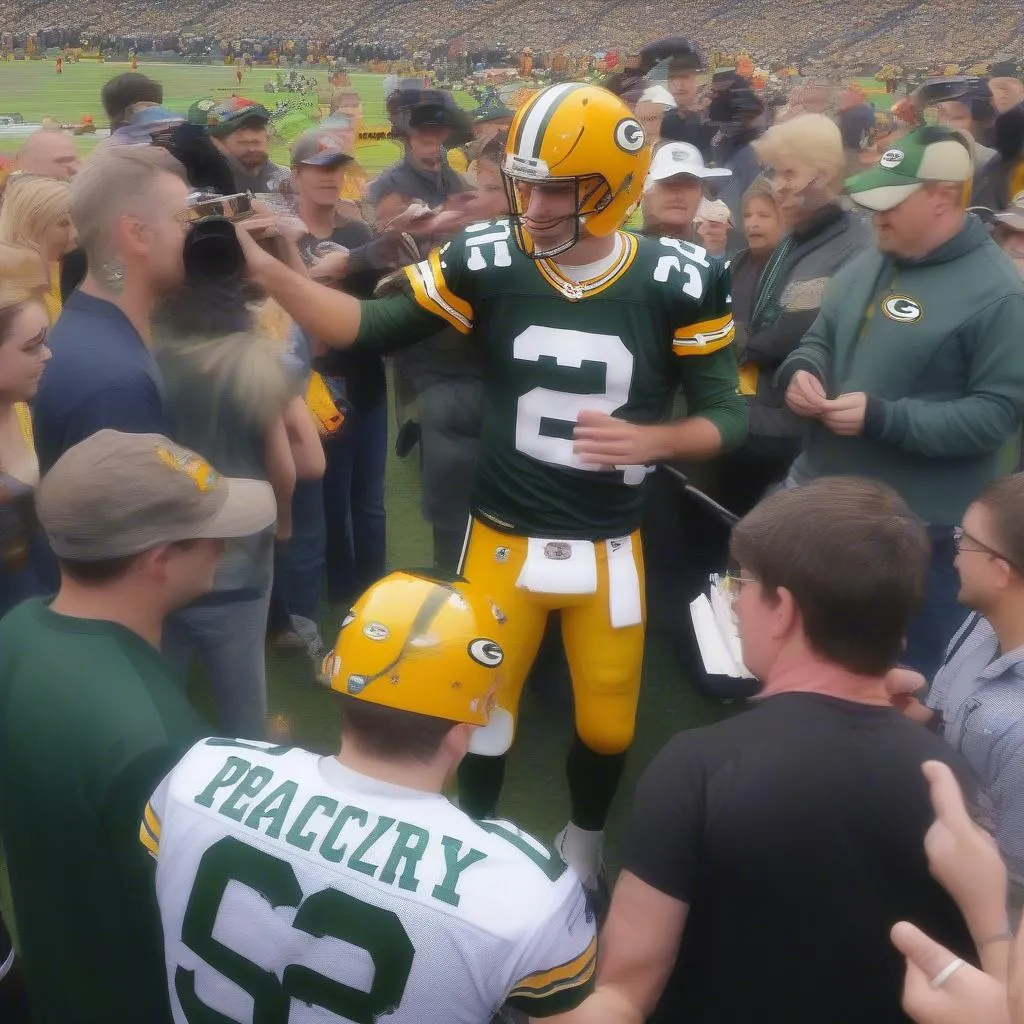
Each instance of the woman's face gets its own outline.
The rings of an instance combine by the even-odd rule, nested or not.
[[[783,233],[782,221],[774,203],[766,197],[758,196],[749,199],[744,209],[744,230],[750,250],[756,257],[768,254],[778,243]]]
[[[793,227],[805,221],[822,207],[829,197],[825,196],[821,180],[823,174],[791,152],[777,155],[773,165],[772,188],[781,217],[786,227]]]
[[[75,246],[77,239],[70,215],[66,212],[50,222],[39,240],[40,253],[47,264],[55,263],[59,260]]]
[[[47,312],[43,304],[37,301],[31,301],[22,305],[12,320],[7,330],[0,339],[0,395],[8,401],[29,401],[34,397],[45,365],[51,355],[45,342],[49,323]]]

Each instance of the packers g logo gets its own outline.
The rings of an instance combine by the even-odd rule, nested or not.
[[[484,638],[477,638],[469,643],[468,648],[469,655],[475,662],[486,667],[496,667],[501,664],[504,659],[504,654],[502,649],[495,641]]]
[[[899,295],[892,295],[882,303],[882,310],[886,317],[895,322],[908,324],[920,320],[923,315],[923,310],[920,304],[907,296]]]
[[[647,143],[643,128],[639,122],[632,118],[625,118],[617,124],[614,135],[615,141],[619,148],[629,153],[638,152]]]

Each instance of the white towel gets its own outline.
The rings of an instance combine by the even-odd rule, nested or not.
[[[597,590],[597,570],[594,543],[584,540],[560,540],[529,537],[527,554],[516,584],[520,588],[537,593],[571,595],[594,594]]]

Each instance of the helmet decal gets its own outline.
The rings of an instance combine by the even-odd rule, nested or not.
[[[489,667],[496,667],[501,664],[504,659],[504,653],[502,649],[495,641],[484,638],[479,638],[470,642],[468,646],[468,653],[473,660],[482,665]]]
[[[625,118],[616,125],[614,136],[616,144],[625,152],[632,153],[640,151],[646,143],[646,137],[642,126],[635,118]]]

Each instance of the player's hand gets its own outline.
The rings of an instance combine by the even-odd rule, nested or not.
[[[835,434],[848,437],[857,436],[863,433],[867,401],[867,396],[863,391],[841,395],[836,399],[823,402],[819,417],[824,425]]]
[[[929,783],[931,803],[937,817],[926,834],[924,844],[931,874],[951,895],[961,910],[975,938],[981,940],[1006,931],[1007,873],[994,838],[971,818],[958,783],[951,769],[941,762],[929,761],[922,764],[922,772]]]
[[[805,370],[799,370],[793,376],[787,389],[786,396],[786,403],[793,412],[802,417],[815,418],[819,416],[826,401],[825,392],[822,383],[815,375]]]
[[[961,965],[939,988],[932,988],[930,982],[957,959],[956,955],[933,940],[913,924],[899,921],[891,930],[891,941],[907,960],[902,1003],[905,1012],[918,1024],[1010,1024],[1006,985],[968,964]]]
[[[249,217],[246,221],[235,223],[236,235],[245,258],[248,270],[253,279],[259,282],[261,278],[261,273],[277,261],[259,245],[256,239],[275,236],[276,232],[273,215]]]
[[[338,281],[343,279],[348,273],[350,261],[350,256],[348,252],[333,252],[313,263],[309,270],[309,274],[312,279],[319,281]]]
[[[607,467],[643,465],[662,460],[672,454],[665,449],[663,429],[656,425],[638,425],[597,411],[582,411],[578,417],[574,431],[574,453],[585,463]]]

